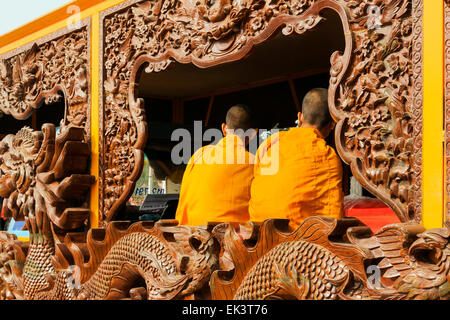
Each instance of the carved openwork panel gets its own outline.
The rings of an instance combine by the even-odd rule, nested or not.
[[[67,231],[87,226],[90,211],[88,207],[87,195],[91,186],[95,181],[95,177],[87,174],[90,151],[89,145],[86,141],[84,128],[70,125],[63,127],[57,136],[54,124],[44,124],[42,131],[34,131],[26,126],[16,134],[7,135],[0,143],[0,195],[3,199],[3,211],[6,217],[12,217],[16,220],[26,220],[29,231],[37,215],[46,215],[51,222],[56,233],[63,230]]]
[[[103,84],[102,170],[100,201],[102,219],[111,220],[130,195],[142,168],[143,155],[142,151],[146,140],[146,126],[142,101],[135,97],[136,83],[141,70],[145,67],[146,72],[161,72],[174,62],[191,63],[203,68],[244,58],[254,45],[268,40],[279,27],[285,35],[305,32],[321,22],[321,10],[332,9],[340,16],[346,41],[345,52],[335,52],[331,57],[329,96],[330,110],[337,121],[336,140],[337,148],[342,158],[349,163],[355,176],[367,189],[390,205],[402,221],[420,220],[422,79],[422,33],[421,28],[422,4],[420,0],[390,0],[370,1],[323,0],[267,1],[261,0],[200,2],[160,0],[156,1],[129,1],[102,13],[103,47],[101,51]]]
[[[67,28],[40,39],[36,42],[0,56],[0,112],[11,115],[17,119],[25,119],[44,102],[48,104],[63,100],[66,104],[65,117],[63,125],[71,124],[85,127],[88,137],[90,130],[90,89],[89,85],[90,63],[90,20],[83,20],[79,29],[75,30]]]

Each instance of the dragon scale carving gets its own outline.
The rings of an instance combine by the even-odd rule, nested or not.
[[[244,241],[230,225],[220,238],[224,247],[221,260],[222,270],[216,271],[210,281],[213,299],[312,299],[316,300],[341,299],[347,300],[374,299],[400,300],[409,299],[450,299],[450,247],[449,242],[450,230],[446,228],[425,231],[422,226],[415,224],[401,224],[386,226],[372,236],[370,229],[355,219],[340,220],[312,217],[306,220],[295,232],[287,229],[288,220],[267,220],[260,226],[254,226],[246,233],[251,235]],[[371,270],[380,270],[379,283],[370,279]],[[366,270],[366,265],[373,268]]]
[[[83,141],[83,128],[69,126],[54,139],[54,125],[45,125],[44,135],[26,128],[14,136],[6,136],[2,142],[0,179],[7,213],[18,219],[25,219],[27,228],[30,232],[30,243],[24,243],[4,232],[0,233],[0,287],[2,299],[210,299],[450,299],[450,230],[446,228],[427,230],[416,224],[401,224],[386,226],[374,235],[359,220],[310,217],[295,231],[289,229],[287,220],[268,220],[261,224],[236,225],[230,224],[218,224],[205,227],[179,226],[177,221],[165,220],[155,223],[110,222],[105,229],[91,229],[86,232],[88,209],[72,198],[83,199],[94,178],[84,173],[86,166],[80,158],[81,152],[86,145]],[[368,264],[380,270],[380,284],[374,285],[368,276]],[[27,164],[30,170],[20,170]],[[74,166],[76,160],[81,166]]]
[[[343,289],[349,280],[350,274],[347,267],[346,269],[338,257],[319,246],[307,242],[299,241],[293,242],[285,242],[279,245],[266,254],[249,272],[244,279],[234,297],[234,299],[241,300],[261,300],[279,298],[288,298],[292,296],[300,300],[303,300],[309,297],[316,300],[331,299],[336,299],[338,294],[342,294]]]
[[[106,229],[91,229],[84,239],[81,234],[68,234],[64,243],[54,243],[42,233],[32,234],[30,247],[5,232],[0,234],[0,281],[3,299],[185,299],[312,299],[316,300],[343,299],[379,299],[396,300],[413,299],[450,300],[450,230],[446,228],[425,231],[421,225],[401,224],[386,226],[373,236],[369,229],[356,219],[341,220],[311,217],[296,230],[288,230],[287,220],[269,220],[259,225],[250,225],[250,230],[242,232],[249,226],[240,225],[239,231],[229,224],[220,224],[212,228],[178,226],[176,221],[163,221],[156,223],[143,223],[111,222]],[[378,282],[370,278],[367,265],[381,270]],[[42,230],[50,230],[50,222],[44,215],[40,218]]]
[[[92,238],[92,233],[99,230],[90,230],[87,236],[87,242],[81,242],[78,235],[75,243],[68,234],[65,244],[54,245],[51,241],[42,240],[52,235],[32,234],[30,249],[25,261],[19,262],[10,255],[4,265],[14,263],[24,265],[23,270],[15,271],[16,278],[8,283],[10,287],[24,288],[15,293],[14,299],[20,298],[41,300],[106,299],[150,299],[154,300],[196,297],[207,298],[202,291],[207,284],[212,271],[218,267],[218,247],[217,242],[208,231],[186,227],[177,227],[175,222],[167,222],[153,226],[136,224],[123,231],[121,223],[110,223],[102,240]],[[89,262],[85,263],[82,247],[87,247],[90,254],[86,257]],[[162,234],[174,236],[173,240],[164,240]],[[174,246],[171,241],[180,242],[178,246]],[[4,298],[13,296],[5,293]],[[75,263],[76,269],[68,262]],[[8,278],[4,277],[5,286]],[[43,215],[42,220],[47,220]]]

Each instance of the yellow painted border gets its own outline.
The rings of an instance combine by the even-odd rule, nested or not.
[[[99,224],[99,217],[98,213],[99,205],[99,139],[99,73],[100,67],[99,63],[100,31],[100,20],[99,13],[92,14],[91,35],[91,120],[91,167],[90,174],[96,177],[96,183],[91,187],[90,204],[90,224],[91,228],[98,228]]]
[[[422,191],[422,224],[427,228],[443,227],[444,205],[444,132],[443,124],[444,104],[443,102],[444,90],[444,5],[443,0],[423,1],[423,59],[424,81],[423,120],[423,148]]]
[[[11,32],[11,35],[22,31],[23,28],[25,31],[27,26],[37,23],[41,23],[41,28],[38,32],[27,33],[19,39],[15,41],[9,42],[5,40],[3,42],[9,43],[0,48],[0,54],[3,54],[35,41],[45,36],[69,26],[71,22],[76,22],[66,12],[71,5],[76,5],[80,2],[80,8],[87,8],[80,12],[80,20],[83,20],[109,8],[126,1],[127,0],[107,0],[101,1],[97,0],[88,0],[95,4],[91,6],[84,4],[87,0],[82,1],[74,1],[35,21],[16,30]],[[60,20],[55,18],[51,19],[56,13],[67,17]],[[0,39],[1,39],[10,35],[3,35]],[[49,24],[49,22],[57,21],[56,22]]]

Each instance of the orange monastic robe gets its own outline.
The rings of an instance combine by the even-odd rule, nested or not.
[[[209,145],[200,149],[190,159],[183,177],[180,195],[180,199],[176,214],[176,218],[180,224],[189,225],[204,225],[208,222],[245,222],[249,221],[248,206],[250,195],[251,182],[253,178],[254,156],[247,152],[241,139],[234,135],[228,135],[213,146]]]
[[[277,133],[268,138],[259,148],[256,156],[255,169],[255,174],[252,184],[249,212],[251,221],[261,221],[272,218],[290,219],[290,225],[296,229],[306,217],[313,216],[326,216],[338,218],[342,217],[343,212],[342,167],[341,163],[333,148],[328,146],[318,130],[313,128],[300,127]]]

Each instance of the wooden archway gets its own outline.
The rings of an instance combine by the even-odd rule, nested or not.
[[[330,111],[337,122],[336,143],[339,154],[351,166],[353,173],[362,185],[389,205],[403,221],[420,221],[421,201],[422,63],[421,0],[379,0],[375,1],[313,0],[272,1],[266,0],[232,1],[198,1],[197,5],[188,0],[173,1],[169,0],[147,1],[131,0],[101,13],[102,35],[101,51],[102,82],[101,113],[102,121],[100,138],[101,144],[100,221],[111,221],[131,194],[143,166],[143,150],[147,137],[147,131],[143,101],[136,98],[135,93],[137,76],[143,64],[148,64],[146,72],[158,72],[164,70],[173,62],[190,63],[203,68],[244,58],[254,45],[267,41],[281,27],[284,34],[303,33],[315,27],[321,20],[320,12],[326,8],[336,11],[341,20],[346,42],[345,53],[335,52],[331,57],[329,96]]]

